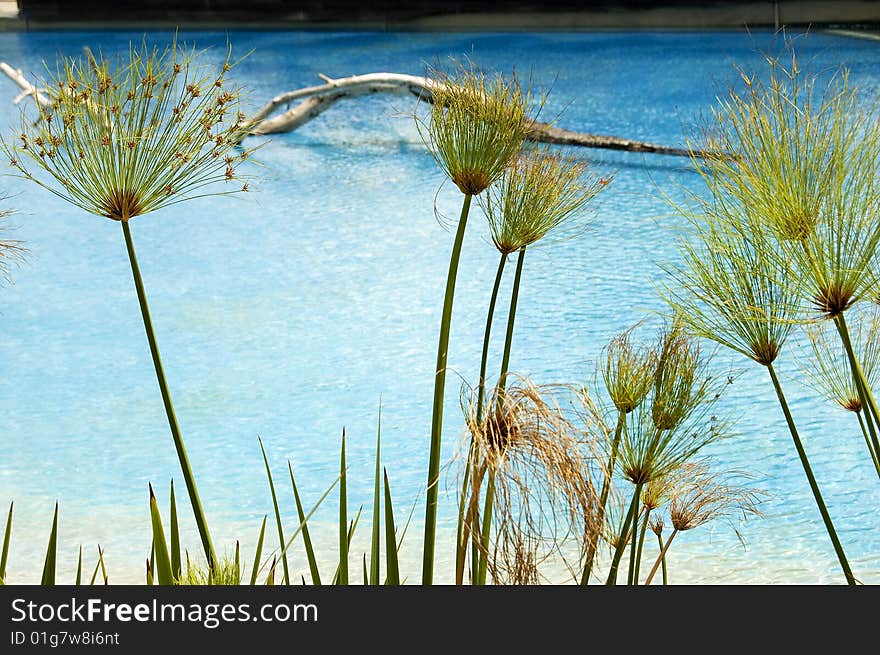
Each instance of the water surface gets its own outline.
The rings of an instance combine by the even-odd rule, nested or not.
[[[411,581],[419,579],[422,516],[437,330],[452,236],[433,215],[457,216],[460,200],[421,143],[413,122],[414,99],[367,96],[341,103],[294,133],[274,136],[260,152],[251,195],[195,201],[134,220],[132,228],[176,409],[218,548],[230,550],[238,538],[249,561],[263,514],[272,509],[256,438],[263,437],[278,480],[285,482],[285,460],[292,460],[303,495],[313,502],[335,478],[342,430],[347,431],[351,504],[371,506],[371,468],[380,398],[384,455],[401,517],[417,502],[403,559]],[[73,579],[76,551],[82,542],[89,559],[101,543],[113,582],[141,582],[150,540],[146,484],[153,482],[164,505],[170,477],[180,478],[140,318],[120,226],[83,212],[20,180],[4,178],[5,205],[16,209],[16,234],[31,250],[28,263],[14,272],[15,284],[0,290],[0,503],[17,502],[9,581],[38,580],[55,499],[61,503],[60,577]],[[422,74],[426,65],[466,55],[482,67],[520,74],[549,92],[543,115],[567,128],[678,145],[727,83],[737,80],[734,64],[752,70],[780,44],[770,33],[620,33],[472,34],[289,32],[235,32],[228,35],[236,53],[251,53],[235,70],[255,106],[283,91],[316,83],[318,72],[333,76],[382,71]],[[616,175],[592,214],[590,231],[576,239],[532,251],[526,261],[511,368],[541,383],[592,381],[598,351],[612,335],[663,306],[656,291],[660,263],[675,258],[673,231],[680,223],[661,196],[697,187],[698,181],[681,158],[580,149],[598,173]],[[753,471],[769,497],[763,519],[739,526],[746,548],[725,524],[681,535],[670,553],[673,582],[841,582],[841,576],[765,373],[725,351],[717,359],[718,371],[746,368],[720,409],[739,418],[739,437],[712,447],[722,466]],[[805,391],[792,356],[780,362],[780,372],[821,485],[856,573],[867,582],[880,582],[880,488],[851,419]],[[458,408],[459,383],[476,377],[485,311],[497,260],[478,212],[472,219],[463,252],[450,348],[443,461],[453,457],[463,427]],[[85,44],[112,54],[142,35],[122,32],[0,33],[0,58],[32,76],[59,53],[77,55]],[[880,53],[876,43],[817,33],[798,38],[799,51],[818,69],[847,64],[858,84],[877,90]],[[335,507],[330,500],[315,517],[316,537],[333,547]],[[184,33],[220,62],[227,34]],[[439,513],[444,539],[454,530],[453,470]],[[0,101],[0,126],[8,136],[18,120],[18,108]],[[439,551],[437,579],[450,580],[449,548]],[[285,518],[293,526],[294,507],[284,486]],[[198,553],[198,540],[186,515],[188,546]],[[553,569],[549,579],[564,583],[564,570]],[[165,43],[171,35],[157,32],[148,39]],[[18,90],[3,81],[7,101]],[[298,552],[293,568],[305,567]]]

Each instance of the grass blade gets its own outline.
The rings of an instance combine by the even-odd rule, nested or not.
[[[295,481],[291,463],[288,460],[288,467],[299,519],[302,530],[303,541],[311,574],[313,585],[320,586],[321,584],[319,569],[307,525],[307,521],[304,512],[301,501]]]
[[[103,579],[103,583],[105,586],[109,584],[108,579],[108,575],[103,558],[103,550],[99,548],[99,558],[98,563],[100,567],[102,574]]]
[[[264,515],[259,536],[255,554],[250,583],[252,586],[256,585],[257,577],[259,570],[259,563],[261,559],[266,525],[267,520],[267,516]]]
[[[305,517],[305,521],[311,518],[311,517],[328,496],[339,481],[338,477],[325,491]],[[288,540],[281,552],[285,554],[303,528],[304,523],[301,523],[291,536]],[[275,565],[274,551],[273,554],[273,568]]]
[[[154,581],[150,559],[146,559],[146,584],[151,587],[154,583]]]
[[[339,518],[339,555],[338,582],[342,585],[349,585],[348,568],[348,552],[349,548],[347,510],[346,471],[345,444],[345,429],[343,428],[342,438],[340,472],[340,495]]]
[[[181,552],[179,532],[179,527],[173,479],[172,478],[170,492],[170,528],[171,550],[170,552],[172,573],[176,581],[181,578]]]
[[[364,586],[369,586],[369,577],[367,565],[367,557],[365,552],[363,558],[363,582]]]
[[[372,536],[370,558],[370,568],[369,585],[379,585],[379,579],[380,525],[381,520],[380,507],[380,454],[381,432],[381,402],[380,400],[378,419],[376,452],[375,469]]]
[[[261,439],[258,439],[263,457],[270,488],[273,503],[280,546],[282,549],[285,542],[281,517],[278,504],[276,493],[272,476],[266,453]],[[284,584],[289,584],[289,573],[287,556],[285,552],[282,552],[282,561],[284,573]]]
[[[90,581],[90,586],[94,586],[97,576],[99,570],[101,565],[101,549],[99,544],[98,546],[99,558],[96,564],[92,575]]]
[[[155,547],[155,554],[156,576],[160,585],[171,585],[174,581],[171,565],[170,557],[156,498],[150,484],[149,488],[150,494],[150,506],[154,549]]]
[[[277,557],[273,556],[272,564],[266,581],[266,586],[274,586],[274,580],[277,561]]]
[[[355,531],[362,513],[363,507],[360,507],[354,520],[350,524],[347,531],[347,543],[351,543]],[[340,577],[341,565],[342,562],[340,561],[333,578],[332,584],[335,585],[341,584],[339,581]]]
[[[75,581],[75,586],[80,586],[82,578],[82,544],[79,548],[78,558],[78,562]]]
[[[42,576],[41,585],[46,586],[55,586],[57,543],[58,505],[56,501],[52,527],[50,534]]]
[[[241,585],[241,572],[240,549],[240,545],[238,540],[236,540],[235,554],[234,563],[235,577],[236,585]]]
[[[11,540],[11,533],[12,521],[14,502],[11,501],[5,529],[2,551],[2,555],[0,555],[0,583],[5,583],[7,562],[8,558],[8,553]]]
[[[384,480],[385,515],[386,539],[386,585],[400,585],[400,579],[397,542],[393,513],[393,506],[387,472],[383,468]]]

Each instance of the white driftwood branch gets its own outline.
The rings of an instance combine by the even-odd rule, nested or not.
[[[425,77],[394,73],[373,73],[337,79],[319,75],[325,84],[296,90],[276,96],[251,117],[252,123],[251,134],[263,134],[291,132],[323,112],[340,99],[376,93],[413,94],[428,102],[432,102],[432,90],[437,89],[441,82]],[[692,153],[687,149],[610,136],[576,132],[537,121],[532,121],[528,137],[532,141],[557,144],[683,156],[688,156]],[[269,117],[283,105],[287,109],[274,117]],[[291,107],[293,101],[300,101]]]
[[[432,103],[432,91],[441,88],[442,82],[427,77],[396,73],[379,72],[334,79],[324,75],[319,75],[324,84],[294,90],[278,95],[249,117],[251,134],[268,134],[290,132],[316,117],[340,99],[379,93],[390,94],[410,94]],[[683,156],[692,154],[688,149],[668,146],[618,137],[577,132],[537,121],[532,121],[528,136],[530,141],[577,146]],[[36,101],[45,106],[50,103],[49,99],[29,82],[20,70],[16,70],[4,62],[0,62],[0,70],[16,83],[23,91],[14,99],[16,103],[28,96],[34,97]],[[282,107],[286,108],[280,113],[275,113]],[[694,152],[698,155],[707,153]]]
[[[0,62],[0,70],[21,88],[22,92],[17,95],[13,101],[16,104],[26,97],[31,96],[42,106],[50,106],[50,100],[26,79],[22,71],[14,69],[5,62]]]

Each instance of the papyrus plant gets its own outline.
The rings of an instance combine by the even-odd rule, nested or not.
[[[666,567],[666,556],[674,538],[678,533],[696,528],[713,521],[738,515],[742,520],[761,515],[759,506],[763,499],[764,493],[748,485],[752,477],[739,472],[719,472],[712,469],[709,460],[684,463],[674,477],[668,514],[673,529],[665,544],[662,540],[663,520],[657,521],[650,527],[661,542],[660,552],[645,581],[645,585],[650,584],[659,567],[663,566],[665,583],[667,578]]]
[[[528,129],[528,95],[515,79],[488,76],[471,67],[461,67],[452,74],[436,76],[437,82],[432,89],[432,102],[427,123],[417,120],[419,132],[443,171],[464,196],[448,270],[441,321],[435,373],[425,519],[422,584],[429,585],[433,580],[433,572],[441,443],[447,354],[457,270],[472,198],[481,193],[500,176],[519,151]]]
[[[584,207],[609,183],[609,179],[586,175],[587,165],[574,159],[554,154],[547,148],[537,148],[523,153],[512,162],[501,178],[478,200],[489,222],[492,241],[500,255],[486,319],[476,401],[476,420],[482,422],[485,399],[485,384],[490,337],[496,303],[506,261],[510,255],[517,253],[517,265],[510,299],[505,340],[498,381],[493,393],[498,402],[502,401],[509,367],[515,320],[526,249],[552,236],[571,237],[583,229]],[[477,530],[478,518],[475,512],[465,516],[461,505],[459,520],[460,529],[457,547],[457,580],[461,578],[463,557],[468,535],[482,532],[483,547],[474,549],[475,556],[486,549],[491,527],[494,487],[493,475],[490,470],[481,530]],[[485,581],[486,562],[478,564],[477,584]],[[473,473],[481,480],[484,471],[474,469]]]
[[[10,267],[21,262],[25,253],[25,249],[19,240],[6,238],[7,227],[5,223],[12,212],[8,210],[0,210],[0,278],[7,281],[11,281],[10,272]]]
[[[12,142],[3,140],[3,147],[16,173],[92,214],[120,223],[152,357],[172,436],[183,473],[207,561],[212,568],[217,561],[204,512],[176,418],[161,361],[133,243],[130,222],[134,218],[192,198],[247,190],[247,183],[238,180],[237,168],[250,152],[232,148],[248,125],[239,105],[240,91],[226,79],[232,64],[229,51],[224,62],[217,67],[202,62],[197,51],[174,44],[164,49],[146,46],[131,47],[128,54],[113,58],[97,57],[61,58],[45,84],[50,103],[38,106],[37,118],[22,114],[20,132]]]
[[[768,82],[744,75],[745,89],[721,99],[704,134],[708,149],[721,154],[695,158],[695,165],[706,184],[708,199],[683,212],[694,220],[697,246],[683,242],[685,265],[673,274],[684,293],[676,293],[673,302],[695,332],[733,348],[767,367],[809,483],[847,581],[856,583],[817,485],[773,366],[794,321],[807,317],[834,321],[846,354],[868,430],[868,446],[873,458],[878,450],[878,411],[870,385],[853,347],[844,315],[856,302],[873,297],[880,282],[878,260],[880,196],[878,192],[880,135],[876,104],[865,104],[854,89],[845,70],[823,83],[817,76],[805,74],[794,55],[789,66],[771,58]]]
[[[880,460],[863,416],[867,413],[856,380],[853,375],[845,349],[826,321],[808,326],[806,330],[811,349],[802,362],[804,379],[809,386],[839,407],[855,415],[857,419],[876,472],[880,475]],[[856,316],[856,328],[852,342],[857,361],[863,362],[862,370],[870,388],[875,388],[880,378],[880,313],[873,305],[865,311],[859,311]]]

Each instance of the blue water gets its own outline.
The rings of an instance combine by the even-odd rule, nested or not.
[[[295,524],[284,460],[291,459],[307,504],[334,480],[343,426],[347,433],[351,505],[372,505],[371,468],[380,398],[384,454],[402,523],[412,503],[418,503],[402,557],[410,581],[419,579],[423,498],[438,321],[452,236],[433,217],[432,202],[447,216],[457,215],[461,196],[443,177],[413,128],[413,98],[367,97],[341,103],[292,134],[274,136],[260,152],[251,195],[198,200],[137,219],[131,224],[174,401],[218,549],[229,551],[238,538],[249,561],[262,517],[272,508],[256,437],[262,436],[280,486],[286,522]],[[0,288],[0,503],[17,502],[9,580],[37,581],[55,500],[61,501],[60,566],[72,582],[79,543],[92,563],[97,543],[103,547],[112,582],[140,582],[150,542],[146,484],[152,481],[165,507],[168,480],[180,475],[152,369],[119,224],[89,215],[20,180],[3,178],[4,205],[17,210],[15,235],[31,249],[27,264],[14,271],[15,285]],[[380,71],[422,74],[425,65],[467,55],[480,66],[527,77],[550,93],[543,114],[565,128],[675,144],[735,76],[734,65],[755,69],[780,44],[770,33],[606,33],[488,34],[233,32],[228,37],[237,53],[253,52],[235,69],[255,107],[281,91],[314,84],[318,73],[334,76]],[[672,230],[680,223],[661,196],[696,188],[698,181],[681,158],[581,150],[597,172],[616,176],[595,207],[590,231],[577,239],[533,250],[526,260],[511,368],[542,383],[590,381],[595,359],[608,337],[663,306],[657,294],[658,263],[675,258]],[[682,534],[669,554],[673,582],[842,582],[839,571],[765,373],[736,355],[720,352],[717,368],[746,368],[720,410],[739,417],[739,437],[712,447],[722,466],[753,471],[768,495],[763,518],[740,526],[746,548],[725,523]],[[779,368],[825,497],[858,577],[880,583],[880,487],[851,418],[804,390],[791,348]],[[486,304],[497,260],[477,213],[465,242],[456,297],[443,451],[445,462],[455,454],[462,426],[457,400],[460,380],[476,377]],[[112,54],[141,34],[105,32],[0,34],[0,59],[35,75],[59,53],[78,54],[85,44]],[[857,83],[875,92],[880,80],[880,49],[876,43],[813,32],[796,43],[816,68],[846,64]],[[333,551],[335,506],[330,500],[313,519],[316,539]],[[8,136],[18,119],[12,82],[1,82],[0,126]],[[453,530],[453,470],[444,476],[451,493],[440,497],[441,540]],[[186,33],[219,62],[227,34]],[[438,579],[451,579],[446,540],[438,555]],[[184,511],[185,537],[193,555],[200,551],[191,521]],[[564,567],[547,571],[552,582],[566,581]],[[166,42],[168,33],[150,33],[150,40]],[[298,550],[293,568],[305,566]]]

